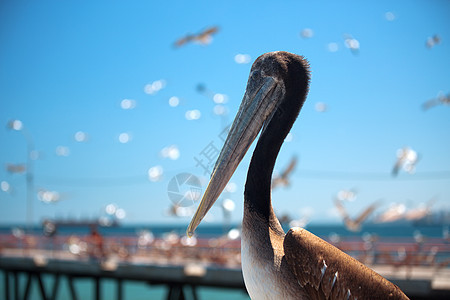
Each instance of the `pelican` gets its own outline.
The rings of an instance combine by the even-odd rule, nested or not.
[[[203,218],[222,192],[233,173],[260,131],[262,132],[252,156],[245,186],[241,245],[242,267],[245,284],[251,299],[408,299],[397,286],[391,283],[372,270],[311,233],[301,228],[292,228],[286,235],[274,213],[271,201],[271,178],[276,158],[285,138],[297,117],[308,92],[309,86],[309,65],[303,57],[285,52],[270,52],[258,57],[252,67],[243,100],[214,168],[207,188],[187,230],[188,236],[192,236]]]

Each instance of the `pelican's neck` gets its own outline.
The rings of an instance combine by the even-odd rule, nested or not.
[[[284,235],[284,231],[274,213],[271,201],[271,187],[272,175],[274,167],[279,151],[297,116],[300,108],[289,108],[287,104],[292,102],[285,99],[280,105],[264,131],[261,135],[254,151],[247,174],[244,197],[244,214],[258,214],[267,224],[271,228],[278,233]]]
[[[270,120],[266,120],[268,123],[263,130],[259,139],[252,157],[247,176],[244,195],[244,219],[250,214],[257,214],[268,223],[269,227],[280,233],[284,236],[284,233],[279,222],[274,213],[271,202],[271,183],[273,170],[278,154],[283,143],[298,115],[307,95],[309,87],[309,65],[303,58],[283,52],[276,52],[276,60],[267,58],[258,59],[259,64],[267,63],[265,74],[278,74],[273,76],[282,84],[284,95],[279,99],[271,99],[274,101],[279,101],[278,107]],[[253,65],[258,67],[257,62]],[[252,219],[251,216],[247,219]]]

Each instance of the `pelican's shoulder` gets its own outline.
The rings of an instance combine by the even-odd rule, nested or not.
[[[397,286],[388,281],[380,275],[340,250],[305,229],[299,228],[292,228],[286,235],[283,243],[286,261],[301,286],[308,290],[310,294],[314,294],[320,298],[325,297],[325,299],[408,299]]]
[[[299,284],[303,286],[307,285],[311,285],[317,290],[319,287],[321,279],[321,267],[317,260],[317,256],[313,254],[317,251],[317,241],[310,232],[302,228],[294,227],[289,230],[285,237],[283,244],[286,260],[292,271],[297,278]]]

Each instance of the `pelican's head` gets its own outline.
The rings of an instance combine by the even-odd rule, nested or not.
[[[291,53],[278,51],[264,54],[257,58],[252,66],[245,93],[241,104],[223,147],[214,168],[208,185],[197,210],[187,230],[187,235],[191,237],[203,218],[218,198],[254,140],[260,131],[264,132],[265,128],[281,105],[287,99],[304,99],[308,89],[309,77],[308,64],[302,57]],[[303,102],[298,107],[297,116]]]

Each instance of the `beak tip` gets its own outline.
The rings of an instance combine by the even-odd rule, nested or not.
[[[196,228],[191,225],[193,224],[190,224],[187,229],[186,234],[188,238],[190,238],[194,235],[195,231]]]

